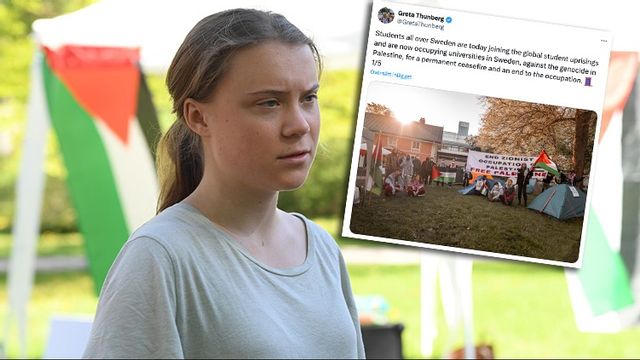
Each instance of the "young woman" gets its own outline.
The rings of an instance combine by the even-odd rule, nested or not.
[[[304,183],[316,152],[320,121],[317,99],[320,60],[314,43],[281,15],[253,10],[235,9],[205,17],[190,32],[177,52],[168,72],[167,81],[177,119],[161,140],[158,151],[161,192],[158,215],[135,232],[125,245],[114,263],[104,284],[85,357],[176,358],[363,358],[364,353],[358,319],[345,264],[338,248],[330,235],[300,214],[285,213],[276,207],[279,191],[295,189]]]
[[[515,187],[511,178],[507,179],[506,184],[504,191],[503,198],[503,203],[506,205],[511,205],[515,197],[515,193],[516,191]]]

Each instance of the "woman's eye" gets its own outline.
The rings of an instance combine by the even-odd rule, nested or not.
[[[317,94],[312,94],[305,96],[304,101],[307,102],[311,102],[316,101],[318,97]]]
[[[278,106],[279,104],[277,100],[268,100],[258,103],[259,106],[270,108],[273,108]]]

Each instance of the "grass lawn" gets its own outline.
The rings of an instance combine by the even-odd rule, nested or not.
[[[522,206],[507,206],[500,203],[490,203],[484,197],[475,195],[461,195],[457,191],[461,186],[447,187],[428,186],[425,197],[411,198],[402,193],[393,197],[371,196],[371,200],[366,206],[358,205],[353,208],[350,228],[354,233],[462,248],[566,262],[575,262],[578,257],[582,227],[582,218],[561,221],[546,215],[537,213]],[[533,200],[534,196],[529,196],[529,203]]]
[[[586,334],[578,332],[575,326],[562,269],[553,267],[512,262],[491,262],[474,263],[474,303],[476,340],[493,344],[497,357],[505,358],[594,357],[640,357],[640,329],[635,329],[616,334]],[[406,357],[420,357],[420,270],[418,265],[398,266],[353,265],[349,267],[354,293],[361,295],[383,295],[391,306],[389,316],[391,321],[404,323],[403,343]],[[85,271],[64,273],[38,275],[29,309],[29,346],[28,357],[41,357],[46,344],[51,316],[55,314],[92,315],[98,299],[92,292],[91,279]],[[447,334],[441,309],[438,316],[439,334],[435,346],[435,356],[440,357],[446,338],[453,336]],[[2,275],[0,279],[0,322],[6,318],[6,276]],[[16,339],[14,335],[8,345],[8,356],[17,357]],[[452,337],[461,344],[462,334],[456,334]]]
[[[474,306],[475,336],[478,341],[492,344],[498,357],[522,358],[527,357],[619,357],[636,358],[640,356],[640,328],[616,334],[586,334],[578,332],[575,326],[562,268],[505,261],[483,261],[474,263]],[[420,349],[420,268],[416,265],[392,266],[388,265],[350,265],[349,269],[354,293],[360,295],[383,295],[390,305],[389,319],[404,324],[403,342],[406,357],[422,357]],[[67,272],[51,274],[38,274],[29,309],[29,342],[28,357],[42,357],[46,345],[51,317],[60,314],[93,316],[97,302],[88,272]],[[38,245],[39,255],[74,255],[83,253],[82,235],[78,234],[43,234]],[[339,236],[341,222],[338,218],[314,219],[335,236],[340,246],[364,245],[369,246],[396,246],[361,240],[346,239]],[[439,335],[435,344],[435,357],[441,357],[447,339],[453,339],[459,346],[462,342],[462,333],[448,335],[440,307],[438,321]],[[473,206],[488,206],[545,218],[526,209],[507,208],[499,204],[489,204],[480,197],[466,196]],[[5,322],[7,307],[6,274],[0,274],[0,322]],[[0,234],[0,257],[6,257],[9,251],[9,235]],[[393,199],[401,201],[434,199],[437,190],[442,195],[458,195],[446,188],[431,191],[425,199]],[[18,357],[15,331],[7,347],[9,357]]]

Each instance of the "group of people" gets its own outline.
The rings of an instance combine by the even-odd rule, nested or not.
[[[524,200],[524,206],[527,207],[527,195],[526,186],[533,175],[533,169],[528,169],[524,163],[518,170],[516,184],[514,184],[512,179],[508,179],[503,187],[497,180],[489,189],[489,184],[488,179],[484,176],[480,176],[475,183],[475,190],[492,202],[501,202],[506,205],[512,205],[515,199],[517,191],[518,205],[522,205],[522,200]]]
[[[517,191],[518,205],[522,205],[522,199],[526,208],[528,202],[527,195],[527,186],[533,175],[533,168],[529,169],[525,164],[521,164],[517,174],[516,184],[513,184],[513,179],[507,179],[505,187],[496,181],[489,189],[487,178],[481,175],[475,183],[475,189],[490,201],[500,201],[507,205],[511,205],[515,199],[515,195]],[[544,190],[557,184],[567,184],[572,186],[576,186],[583,181],[583,177],[578,177],[573,169],[568,175],[561,171],[559,172],[560,176],[555,176],[550,172],[542,181]],[[465,173],[464,182],[466,185],[471,178],[471,173]]]
[[[405,183],[407,183],[414,177],[418,175],[424,186],[431,183],[431,169],[435,164],[429,157],[422,161],[418,157],[409,155],[395,149],[393,149],[391,153],[385,158],[385,169],[388,169],[388,174],[390,174],[397,170],[401,171]]]
[[[385,163],[385,168],[389,170],[384,181],[384,190],[386,195],[395,195],[397,191],[406,191],[411,196],[420,196],[425,194],[425,185],[430,185],[434,180],[437,185],[445,186],[445,179],[432,179],[432,170],[435,166],[442,172],[455,172],[457,168],[454,162],[447,166],[443,160],[438,167],[435,162],[428,157],[421,161],[418,157],[407,155],[394,149],[387,157]],[[448,181],[450,186],[453,185],[453,177]]]
[[[455,176],[458,168],[455,162],[453,161],[447,166],[444,161],[441,160],[440,165],[437,167],[441,174],[443,173],[450,174],[455,174],[452,176],[440,177],[439,179],[435,179],[436,185],[444,186],[446,182],[450,188],[453,185],[455,181]]]
[[[420,175],[413,175],[408,182],[400,170],[396,169],[385,178],[384,187],[384,191],[385,195],[390,196],[394,195],[399,192],[407,192],[408,196],[414,197],[415,196],[424,196],[425,192],[425,187]]]
[[[495,182],[489,190],[489,184],[486,178],[483,176],[476,181],[475,186],[475,190],[484,196],[491,202],[501,202],[506,205],[511,205],[514,201],[517,189],[522,188],[513,183],[512,179],[508,179],[505,186],[502,186],[499,182]]]
[[[584,177],[578,177],[574,170],[571,170],[567,176],[563,171],[559,171],[559,176],[555,176],[549,172],[543,181],[543,188],[546,189],[554,185],[559,184],[567,184],[571,186],[577,186],[583,182]]]

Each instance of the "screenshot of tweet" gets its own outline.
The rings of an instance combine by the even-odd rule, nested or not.
[[[367,240],[570,267],[580,267],[586,220],[590,205],[589,174],[596,168],[595,158],[612,39],[609,31],[382,1],[375,1],[372,9],[343,227],[343,236]]]

